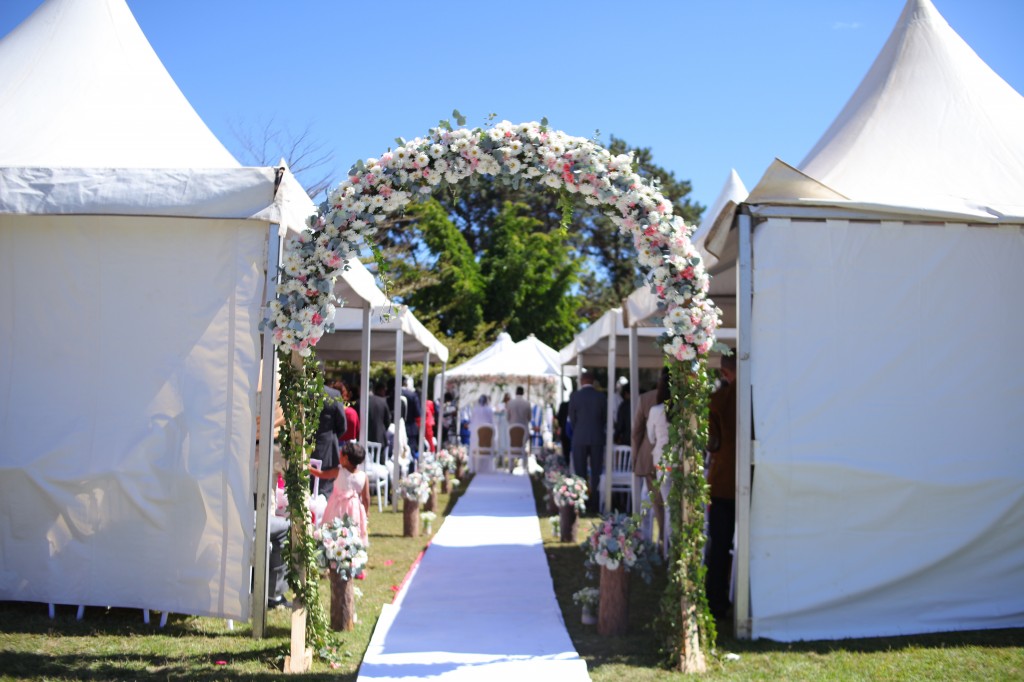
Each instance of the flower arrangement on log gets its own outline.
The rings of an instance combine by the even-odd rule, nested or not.
[[[423,474],[426,478],[431,486],[444,480],[446,472],[445,468],[436,458],[435,460],[421,461],[419,468],[419,472]]]
[[[436,461],[442,468],[444,472],[453,475],[456,473],[458,462],[458,458],[454,451],[447,449],[441,449],[437,454]]]
[[[648,584],[652,578],[652,567],[661,560],[654,545],[645,538],[636,517],[616,512],[606,516],[592,525],[591,533],[581,546],[587,556],[585,563],[588,574],[592,574],[595,568],[604,568],[613,571],[621,567],[627,572],[638,572]]]
[[[334,572],[344,580],[352,580],[363,572],[368,561],[367,547],[363,544],[357,524],[346,514],[343,518],[335,518],[331,523],[318,526],[313,532],[313,537],[317,544],[317,562],[320,568]]]
[[[399,491],[404,500],[421,504],[425,503],[430,494],[431,482],[425,475],[420,472],[414,472],[401,479],[398,486]]]
[[[578,513],[583,513],[588,499],[588,487],[586,479],[569,475],[562,475],[552,488],[552,494],[557,507],[571,507]]]

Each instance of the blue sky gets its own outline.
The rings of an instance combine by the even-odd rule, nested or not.
[[[552,125],[574,135],[612,134],[653,150],[655,161],[693,183],[693,199],[708,206],[733,167],[751,188],[775,156],[797,165],[832,121],[872,63],[903,8],[903,0],[633,0],[629,2],[597,0],[486,2],[393,0],[389,2],[313,1],[127,0],[131,10],[174,79],[213,132],[245,163],[234,129],[257,129],[271,119],[294,132],[309,127],[311,136],[333,152],[337,180],[356,159],[379,155],[398,137],[420,136],[457,107],[472,125],[483,125],[491,112],[514,122],[547,117]],[[932,0],[949,23],[1016,91],[1024,93],[1023,0]],[[40,4],[40,0],[0,0],[0,34],[6,34]]]

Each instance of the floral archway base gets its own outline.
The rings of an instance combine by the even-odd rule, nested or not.
[[[661,194],[656,186],[638,174],[631,154],[614,155],[594,140],[572,136],[550,128],[546,120],[514,124],[504,121],[482,128],[455,127],[443,120],[425,136],[408,141],[398,138],[396,149],[354,165],[347,179],[330,192],[308,224],[308,230],[286,244],[278,293],[263,324],[280,350],[309,357],[322,335],[330,329],[338,302],[333,295],[334,280],[365,245],[382,261],[373,239],[382,222],[412,202],[428,197],[437,189],[462,183],[497,182],[515,188],[531,181],[561,193],[562,214],[569,219],[575,198],[602,209],[623,233],[631,235],[652,288],[664,303],[665,349],[668,359],[687,363],[687,373],[703,372],[703,359],[712,347],[721,312],[707,297],[709,279],[699,255],[691,243],[692,228],[673,212],[672,203]],[[703,581],[685,580],[682,598],[692,604],[703,604]],[[699,436],[689,419],[673,421],[680,442],[694,442]],[[306,470],[308,454],[303,448],[291,448],[297,460],[288,462],[285,469],[295,475]],[[688,486],[702,492],[687,504],[701,504],[706,494],[696,480],[702,464],[694,461]],[[685,648],[687,641],[710,645],[706,632],[691,632],[679,639]],[[310,620],[306,638],[316,642],[318,625]],[[302,518],[304,511],[296,505],[291,518]],[[459,127],[466,123],[457,112],[453,112]],[[305,542],[299,533],[295,542]]]

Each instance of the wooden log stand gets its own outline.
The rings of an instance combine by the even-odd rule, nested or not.
[[[564,505],[559,508],[560,530],[560,541],[565,542],[576,543],[576,539],[578,519],[574,506],[570,505]]]
[[[352,581],[343,579],[337,572],[332,570],[329,574],[331,591],[331,606],[330,610],[331,628],[336,631],[349,631],[354,628],[355,616],[354,588]]]
[[[629,576],[624,567],[621,566],[613,571],[602,566],[600,573],[600,593],[597,629],[598,633],[603,636],[620,636],[626,634],[628,622]]]
[[[420,520],[419,516],[420,506],[418,501],[405,499],[403,510],[403,537],[419,537],[420,531]]]

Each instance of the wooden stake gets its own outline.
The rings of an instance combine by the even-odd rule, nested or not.
[[[290,639],[290,655],[285,657],[284,672],[289,673],[305,673],[311,668],[312,658],[312,650],[306,647],[306,605],[297,595],[293,602]],[[308,516],[304,515],[301,518],[291,518],[291,539],[292,547],[301,547],[301,524],[309,524]],[[298,577],[299,584],[305,588],[307,580],[304,564],[296,558],[297,563],[292,565],[292,569]],[[302,373],[304,360],[296,350],[291,352],[291,366]],[[301,448],[303,444],[301,433],[297,428],[292,428],[292,443]],[[303,461],[299,465],[304,472],[308,466],[308,462]],[[300,412],[300,421],[305,416]],[[298,552],[293,556],[298,557]]]

